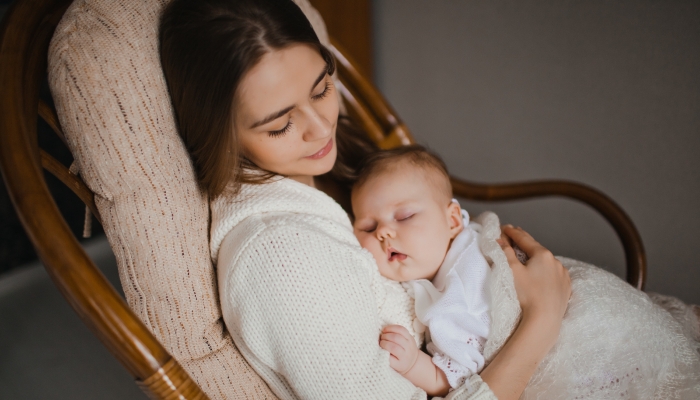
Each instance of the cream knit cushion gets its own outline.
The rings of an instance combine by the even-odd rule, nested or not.
[[[208,242],[209,216],[208,197],[198,190],[192,166],[176,130],[172,110],[159,60],[157,27],[159,12],[168,0],[75,0],[56,29],[49,51],[49,82],[61,124],[82,177],[95,194],[95,200],[102,217],[105,231],[118,262],[120,277],[128,304],[165,347],[212,398],[271,398],[275,397],[261,378],[256,375],[234,346],[222,322],[216,283],[216,275],[210,259]],[[305,0],[298,0],[300,5],[315,26],[321,39],[327,44],[327,35],[320,16]]]

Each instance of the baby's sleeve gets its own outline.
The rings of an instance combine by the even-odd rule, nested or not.
[[[427,346],[427,350],[433,357],[433,363],[444,372],[451,387],[456,388],[460,386],[471,376],[480,372],[484,366],[483,347],[485,338],[470,333],[479,322],[469,316],[458,318],[447,316],[443,318],[437,316],[430,321],[430,341]]]

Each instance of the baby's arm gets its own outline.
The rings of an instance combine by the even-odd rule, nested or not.
[[[405,327],[398,325],[389,325],[383,329],[380,338],[380,347],[390,352],[390,366],[395,370],[401,374],[416,386],[422,389],[430,396],[443,396],[447,394],[450,388],[449,383],[443,371],[434,365],[430,356],[418,349],[413,338]]]

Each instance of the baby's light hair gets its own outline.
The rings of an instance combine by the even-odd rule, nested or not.
[[[407,162],[415,166],[427,169],[437,173],[441,177],[440,182],[429,182],[440,189],[448,200],[452,198],[452,188],[447,168],[443,160],[437,155],[423,146],[419,145],[411,145],[409,146],[401,146],[393,149],[376,151],[371,153],[363,159],[358,168],[358,175],[352,189],[354,191],[358,189],[370,180],[387,171],[396,167],[402,162]]]

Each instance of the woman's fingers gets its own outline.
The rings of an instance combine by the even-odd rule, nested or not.
[[[500,245],[506,256],[508,262],[511,266],[520,264],[520,262],[516,256],[514,250],[506,240],[502,239],[498,239],[497,241],[499,245]]]
[[[504,233],[504,229],[509,226],[513,226],[511,225],[503,225],[505,226],[501,226],[501,232],[500,239],[506,242],[507,244],[512,246],[513,244],[511,238]]]
[[[521,228],[516,228],[510,225],[502,226],[502,232],[512,240],[515,245],[512,246],[504,240],[499,239],[499,243],[504,251],[513,272],[518,299],[524,312],[532,313],[542,316],[553,318],[555,323],[560,324],[571,293],[571,284],[568,272],[549,250],[544,247]],[[527,268],[518,259],[513,247],[517,245],[530,257],[526,262]]]
[[[515,244],[531,258],[534,257],[537,252],[544,251],[548,251],[544,247],[525,231],[520,228],[516,228],[511,225],[502,226],[502,232],[506,234]]]

